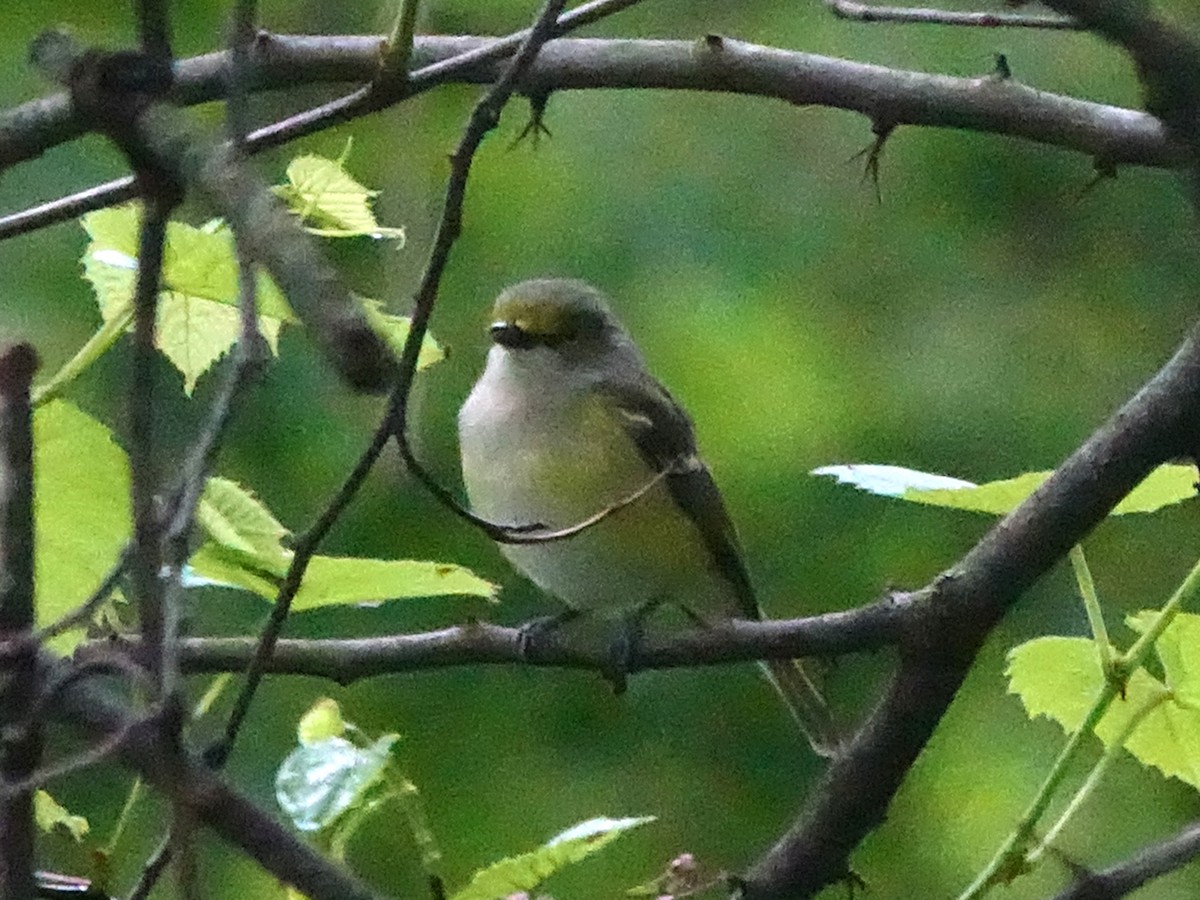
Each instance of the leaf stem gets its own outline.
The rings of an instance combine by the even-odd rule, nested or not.
[[[1069,557],[1093,636],[1099,651],[1102,668],[1107,677],[1113,673],[1115,658],[1114,649],[1109,638],[1096,588],[1082,546],[1078,544],[1070,548]]]
[[[57,398],[67,387],[110,349],[127,329],[132,319],[132,304],[127,300],[100,327],[71,358],[48,380],[34,389],[32,393],[32,403],[35,408]]]

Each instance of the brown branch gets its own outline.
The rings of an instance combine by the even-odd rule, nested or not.
[[[1048,30],[1078,30],[1081,26],[1073,19],[1068,17],[1035,15],[1022,13],[979,11],[958,11],[930,8],[877,6],[852,0],[824,0],[826,6],[838,18],[871,23],[918,24],[933,24],[963,27],[981,27],[985,28],[1018,27]]]
[[[876,709],[844,753],[826,771],[791,829],[745,875],[746,900],[806,897],[847,876],[849,854],[883,819],[890,801],[966,677],[981,643],[1021,594],[1063,557],[1131,490],[1161,462],[1195,448],[1200,424],[1200,334],[1197,330],[1152,380],[1074,453],[1025,503],[995,526],[959,563],[907,600],[912,611],[905,616],[899,666]]]
[[[520,628],[474,622],[430,632],[349,639],[281,639],[261,668],[266,673],[323,677],[344,684],[370,677],[451,667],[503,664],[583,669],[605,673],[613,665],[608,652],[571,639],[567,629],[541,634],[534,648],[525,647]],[[857,609],[792,620],[728,620],[707,628],[644,638],[630,662],[630,672],[754,661],[759,659],[833,656],[883,648],[897,643],[911,614],[908,597],[890,596]],[[258,648],[256,638],[192,638],[180,641],[180,669],[192,675],[244,671]],[[111,641],[82,644],[76,654],[81,661],[114,651]],[[135,657],[141,652],[135,643],[127,648]]]
[[[71,681],[62,677],[66,664],[44,653],[39,659],[40,676],[44,682],[67,682],[48,711],[51,716],[81,732],[91,742],[101,742],[114,733],[125,733],[117,755],[149,783],[230,844],[241,849],[272,875],[314,900],[369,900],[375,896],[352,876],[324,858],[201,763],[188,754],[166,735],[163,725],[158,719],[135,720],[118,702],[93,682]]]
[[[891,124],[954,128],[1011,136],[1087,154],[1108,165],[1179,166],[1189,158],[1180,146],[1170,140],[1160,121],[1147,113],[1039,91],[1010,80],[953,77],[896,69],[723,39],[710,48],[688,41],[581,39],[560,39],[549,42],[520,87],[526,92],[604,89],[651,89],[719,92],[778,99],[797,105],[817,105],[857,112],[876,120],[884,113]],[[378,67],[379,37],[264,36],[254,45],[249,78],[254,90],[291,89],[303,83],[369,81]],[[84,133],[62,97],[57,95],[17,107],[0,120],[0,167],[27,159]],[[449,80],[492,84],[503,67],[495,61],[455,62],[496,42],[489,38],[423,36],[415,41],[413,60],[424,68],[412,73],[406,98]],[[0,219],[0,240],[27,232],[135,197],[132,179],[119,179]],[[178,63],[176,97],[182,103],[201,103],[225,97],[229,54],[213,53]],[[279,123],[249,134],[248,149],[255,152],[280,143]]]
[[[1193,822],[1170,839],[1146,847],[1129,859],[1099,872],[1089,872],[1079,876],[1071,886],[1056,895],[1055,900],[1116,900],[1131,893],[1153,880],[1178,869],[1194,860],[1200,853],[1200,823]]]
[[[39,763],[42,746],[40,723],[29,714],[37,698],[36,645],[27,640],[34,624],[34,544],[32,422],[30,390],[38,356],[29,344],[14,344],[0,352],[0,639],[17,643],[21,648],[0,665],[3,681],[0,693],[0,778],[5,787],[26,782]],[[33,790],[27,787],[5,791],[0,800],[0,900],[23,900],[34,895],[34,849]]]

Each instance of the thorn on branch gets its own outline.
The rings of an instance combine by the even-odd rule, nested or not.
[[[1116,165],[1108,160],[1097,157],[1093,164],[1094,172],[1093,177],[1089,179],[1077,193],[1076,202],[1080,202],[1094,189],[1104,181],[1117,179],[1118,173]]]
[[[1012,78],[1012,71],[1008,60],[1006,54],[998,52],[995,56],[995,64],[992,76],[996,81],[1006,81]]]
[[[539,91],[528,94],[528,100],[530,112],[528,120],[522,130],[509,146],[510,150],[515,149],[526,137],[530,138],[532,148],[536,150],[543,135],[548,138],[552,138],[552,134],[544,122],[546,108],[551,94],[551,91]]]
[[[877,203],[882,204],[879,174],[881,157],[886,143],[895,130],[895,125],[875,119],[871,130],[875,136],[874,141],[851,157],[850,161],[865,157],[862,182],[870,181],[873,187]]]

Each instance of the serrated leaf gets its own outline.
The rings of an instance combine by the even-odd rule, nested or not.
[[[947,476],[887,465],[856,464],[824,467],[813,470],[812,474],[833,476],[841,483],[847,483],[869,492],[917,503],[1003,516],[1013,510],[1039,487],[1052,473],[1048,471],[1028,472],[1011,478],[978,484]],[[1109,514],[1149,513],[1196,496],[1197,471],[1195,466],[1171,464],[1158,467]]]
[[[197,520],[211,541],[256,561],[262,570],[281,576],[285,574],[291,559],[291,553],[281,542],[290,533],[275,518],[267,507],[248,489],[231,480],[212,476],[207,480],[197,511]]]
[[[1178,613],[1155,642],[1155,650],[1163,666],[1166,684],[1181,703],[1200,709],[1200,615],[1189,613]],[[1159,612],[1155,610],[1144,610],[1126,618],[1127,625],[1139,633],[1145,633],[1158,618]]]
[[[276,188],[276,192],[310,227],[313,232],[323,237],[348,237],[363,236],[392,239],[403,242],[405,235],[403,228],[386,228],[379,225],[371,208],[371,200],[379,193],[365,187],[347,173],[341,162],[314,155],[305,155],[293,159],[286,170],[287,183]]]
[[[180,222],[167,223],[156,339],[159,347],[184,376],[185,391],[190,395],[199,377],[232,346],[238,335],[237,261],[231,232],[211,224],[198,229]],[[80,220],[91,240],[83,256],[84,276],[93,286],[104,321],[128,314],[136,277],[139,216],[137,205],[124,206],[90,213]],[[259,273],[257,296],[260,330],[274,353],[281,323],[296,321],[283,296],[265,273]]]
[[[73,838],[77,843],[82,842],[91,829],[87,818],[72,814],[45,791],[40,789],[34,793],[34,815],[37,826],[42,832],[47,833],[59,830]]]
[[[1030,641],[1010,651],[1007,673],[1010,680],[1009,690],[1019,695],[1030,716],[1046,715],[1059,723],[1068,734],[1077,730],[1105,683],[1095,642],[1082,638],[1046,637]],[[1156,767],[1166,775],[1200,787],[1200,712],[1169,699],[1159,703],[1144,719],[1125,743],[1125,749],[1144,764]],[[1094,731],[1107,747],[1121,735],[1132,716],[1162,695],[1167,688],[1143,669],[1138,669],[1127,681],[1123,698],[1116,698]]]
[[[38,625],[44,625],[58,619],[79,605],[98,587],[121,553],[130,530],[128,462],[124,453],[114,442],[108,428],[67,402],[54,400],[37,409],[33,419],[35,487],[35,570]],[[49,645],[58,652],[70,652],[82,637],[73,631],[53,639]]]
[[[301,718],[297,727],[297,736],[301,744],[317,743],[328,738],[340,737],[346,732],[346,724],[342,717],[339,704],[331,698],[321,698],[309,708]]]
[[[499,900],[514,894],[533,890],[558,871],[582,860],[602,849],[622,834],[635,827],[654,821],[654,817],[635,817],[616,819],[601,817],[582,822],[557,835],[537,850],[501,860],[475,873],[468,885],[453,895],[452,900]]]
[[[396,734],[380,736],[369,748],[359,748],[343,737],[332,737],[298,746],[283,761],[276,775],[276,796],[280,806],[301,831],[317,831],[332,824],[349,809],[365,801],[367,793],[382,780],[392,747],[399,739]]]
[[[311,561],[292,607],[297,611],[344,603],[366,604],[388,600],[454,595],[478,596],[488,600],[495,600],[496,586],[460,566],[426,561],[316,556]]]
[[[401,354],[411,326],[411,321],[409,317],[390,314],[383,311],[382,306],[378,301],[360,297],[360,302],[369,325],[384,338],[398,358]],[[421,370],[445,358],[445,350],[426,332],[418,354],[417,369]]]

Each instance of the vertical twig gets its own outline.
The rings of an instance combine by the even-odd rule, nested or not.
[[[37,766],[41,750],[41,731],[29,714],[37,696],[36,645],[31,639],[34,616],[33,474],[30,387],[38,362],[33,348],[26,344],[15,344],[0,352],[0,639],[14,649],[5,659],[0,704],[0,770],[4,783],[26,782]],[[26,900],[34,895],[34,850],[33,789],[27,786],[0,794],[0,900]]]

